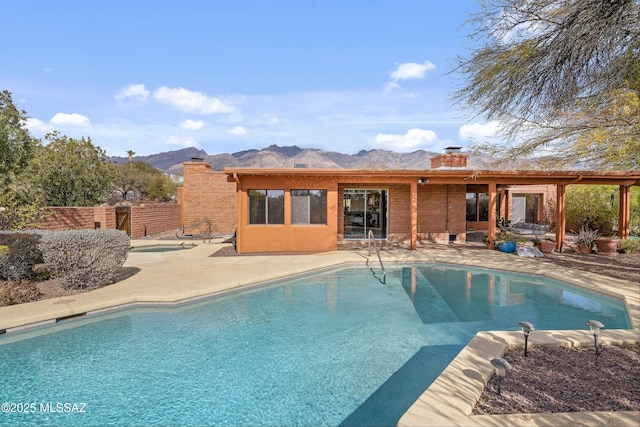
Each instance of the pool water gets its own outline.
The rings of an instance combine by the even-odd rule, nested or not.
[[[35,405],[9,408],[23,411],[1,413],[0,425],[150,425],[284,426],[393,425],[475,334],[478,330],[517,330],[518,320],[529,320],[539,329],[585,329],[586,320],[598,319],[609,328],[631,328],[623,303],[538,277],[430,264],[390,268],[384,285],[368,269],[348,268],[298,277],[275,284],[171,308],[139,308],[66,321],[50,327],[0,336],[0,395],[3,402]]]

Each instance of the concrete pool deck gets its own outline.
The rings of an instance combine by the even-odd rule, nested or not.
[[[171,304],[306,272],[346,264],[364,265],[367,260],[373,269],[379,268],[375,252],[369,257],[367,249],[361,249],[304,255],[269,255],[214,257],[209,256],[228,244],[219,239],[208,243],[201,242],[191,249],[165,252],[140,252],[130,253],[125,265],[132,275],[118,283],[84,293],[0,308],[0,330],[9,333],[29,327],[53,323],[57,320],[80,315],[89,315],[133,304]],[[518,332],[479,332],[398,422],[400,426],[493,425],[541,426],[546,425],[618,425],[638,426],[640,412],[584,412],[560,414],[528,414],[489,416],[471,416],[471,411],[493,371],[489,360],[503,355],[507,348],[522,346],[522,334]],[[436,245],[415,250],[385,250],[380,252],[384,262],[443,262],[478,267],[491,268],[542,275],[625,299],[632,324],[633,330],[602,330],[599,341],[604,345],[638,342],[640,332],[640,285],[507,254],[457,245]],[[566,331],[538,331],[530,337],[530,346],[541,345],[593,345],[593,337],[584,325],[586,330]],[[131,242],[134,246],[159,244],[166,245],[167,241],[140,240]]]

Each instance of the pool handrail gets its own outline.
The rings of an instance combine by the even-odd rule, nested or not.
[[[377,244],[372,230],[370,230],[369,229],[367,238],[368,242],[369,255],[371,255],[371,241],[373,241],[374,246],[380,265],[383,275],[383,283],[386,283],[386,271],[383,264]]]

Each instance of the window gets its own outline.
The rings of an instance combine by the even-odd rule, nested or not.
[[[473,222],[477,221],[477,193],[466,193],[466,221],[470,221]]]
[[[472,222],[477,222],[488,221],[489,207],[489,197],[487,193],[466,193],[466,220]]]
[[[313,224],[327,224],[327,209],[326,190],[291,190],[291,223],[296,225]]]
[[[284,224],[284,190],[248,190],[249,206],[249,224]]]

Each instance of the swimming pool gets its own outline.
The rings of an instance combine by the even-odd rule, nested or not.
[[[585,329],[585,321],[595,317],[611,329],[631,328],[622,302],[534,276],[433,264],[388,267],[386,284],[381,284],[368,269],[348,268],[296,277],[274,284],[170,308],[138,308],[63,322],[51,327],[0,336],[0,394],[7,403],[22,404],[23,412],[0,413],[0,425],[241,425],[245,426],[318,425],[389,425],[395,423],[478,330],[518,330],[517,321],[529,320],[539,329]]]

